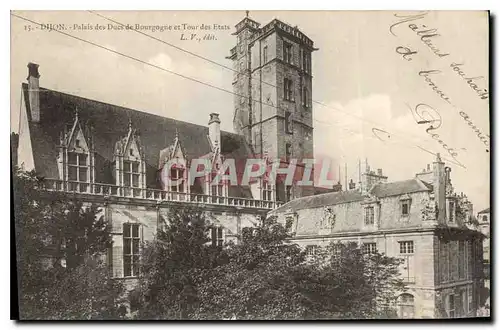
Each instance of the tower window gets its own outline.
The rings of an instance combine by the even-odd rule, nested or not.
[[[303,69],[305,68],[303,66],[304,62],[304,50],[301,48],[300,47],[299,56],[300,68]]]
[[[290,159],[292,155],[292,147],[291,143],[286,143],[285,149],[286,155],[286,161],[288,162]]]
[[[292,63],[292,45],[286,42],[284,42],[283,45],[283,60],[287,63],[293,64]]]
[[[304,86],[302,90],[303,93],[302,98],[302,102],[303,106],[307,108],[308,106],[308,91],[306,87]]]
[[[303,55],[302,60],[303,58],[303,65],[302,63],[303,69],[304,71],[308,73],[310,72],[310,54],[306,52],[304,52]]]
[[[292,128],[291,112],[287,111],[285,111],[285,132],[288,134],[292,134],[293,130],[292,131],[293,126]]]
[[[263,48],[263,64],[267,63],[268,59],[268,48],[269,47],[265,46]]]
[[[291,79],[285,78],[284,79],[284,98],[285,100],[294,101],[293,96],[293,82]]]

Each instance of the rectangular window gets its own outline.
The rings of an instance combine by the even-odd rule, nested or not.
[[[124,223],[123,226],[123,254],[124,276],[127,277],[134,276],[138,276],[139,272],[140,243],[139,224],[131,223]]]
[[[316,245],[307,245],[305,251],[307,256],[312,256],[316,255],[318,250],[318,246]]]
[[[290,101],[294,101],[293,92],[293,80],[286,78],[284,78],[284,99]]]
[[[72,152],[68,152],[68,180],[71,181],[88,182],[89,180],[88,175],[88,171],[89,167],[87,163],[87,158],[88,158],[86,154]]]
[[[454,318],[455,316],[455,298],[454,294],[451,294],[446,297],[448,297],[447,302],[447,311],[448,315],[450,318]]]
[[[365,225],[374,225],[374,207],[372,206],[370,206],[365,208]]]
[[[212,200],[214,202],[218,202],[218,200],[216,197],[220,196],[221,198],[223,195],[223,184],[222,180],[218,180],[220,181],[216,184],[214,184],[214,180],[218,174],[217,172],[213,172],[211,175],[210,186],[210,193],[212,197],[213,195]]]
[[[401,201],[401,216],[405,217],[409,216],[410,210],[410,201],[408,200],[405,200]]]
[[[139,162],[123,160],[123,178],[124,176],[123,185],[126,187],[139,187],[139,179],[140,175],[139,170]]]
[[[292,63],[292,45],[286,42],[284,42],[283,45],[283,60],[287,63],[293,64]]]
[[[413,254],[414,252],[414,242],[412,241],[401,241],[400,243],[399,241],[400,249],[400,254]]]
[[[263,64],[266,64],[268,61],[268,46],[264,46],[263,49]]]
[[[467,304],[466,311],[468,315],[472,310],[473,308],[473,301],[472,286],[467,286]]]
[[[363,254],[375,254],[377,251],[376,243],[365,243],[362,245],[362,249],[361,249]]]
[[[272,186],[268,181],[264,180],[262,182],[262,192],[263,194],[262,199],[266,201],[272,201],[273,199],[273,191]]]
[[[304,61],[304,52],[303,48],[300,48],[299,53],[299,59],[300,69],[304,69],[304,65],[303,67]]]
[[[212,227],[211,230],[211,236],[212,246],[223,246],[224,242],[223,235],[223,228],[221,227]]]
[[[174,192],[185,192],[184,189],[184,179],[183,181],[184,175],[184,169],[178,168],[172,168],[170,174],[171,183],[170,190]]]

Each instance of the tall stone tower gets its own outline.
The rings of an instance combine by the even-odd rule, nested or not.
[[[302,171],[305,164],[300,160],[313,158],[312,86],[311,55],[315,49],[312,41],[297,28],[275,19],[263,27],[257,22],[248,17],[248,11],[247,16],[236,25],[237,45],[231,49],[229,58],[233,61],[234,74],[233,87],[235,95],[233,123],[235,131],[244,136],[256,155],[284,163],[286,165],[290,159],[298,159],[297,168]],[[314,188],[310,186],[286,186],[282,183],[277,183],[277,200],[286,201],[295,198],[314,194]]]

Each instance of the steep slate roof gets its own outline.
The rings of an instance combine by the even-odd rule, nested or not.
[[[408,179],[410,180],[399,181],[387,183],[377,184],[370,190],[370,194],[380,198],[391,196],[399,195],[423,191],[432,191],[432,186],[418,179]]]
[[[325,206],[359,201],[363,201],[363,197],[360,191],[356,190],[350,190],[348,191],[336,192],[310,196],[295,199],[285,204],[273,211],[273,213],[279,213],[284,211],[288,212],[289,211],[293,212],[298,210],[310,208],[315,208]]]
[[[483,210],[479,212],[478,213],[478,214],[489,213],[490,213],[490,208],[487,208]]]
[[[30,121],[29,125],[35,168],[39,174],[48,178],[59,178],[57,163],[57,147],[62,132],[74,122],[76,106],[78,107],[80,123],[93,127],[93,137],[96,154],[96,182],[114,184],[111,168],[115,143],[127,134],[129,117],[140,138],[145,151],[146,165],[147,186],[151,188],[161,188],[158,174],[159,152],[172,144],[177,130],[188,159],[196,158],[209,152],[208,127],[189,123],[114,105],[109,104],[40,87],[40,122],[36,123]],[[239,160],[252,157],[252,152],[241,135],[221,131],[222,154],[227,158],[233,158]],[[233,190],[231,196],[238,197],[252,197],[248,187],[241,187]],[[24,82],[22,86],[29,119],[32,112],[29,107],[28,85]]]
[[[332,205],[361,201],[366,197],[357,189],[347,191],[327,193],[318,195],[304,197],[293,200],[283,205],[272,212],[273,213],[288,212],[294,212],[302,209],[315,208]],[[369,194],[380,198],[385,197],[425,191],[432,191],[432,186],[418,179],[412,179],[408,180],[386,183],[379,183],[372,187]]]

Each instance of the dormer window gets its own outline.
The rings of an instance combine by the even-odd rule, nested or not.
[[[411,202],[411,198],[409,195],[405,194],[400,199],[400,216],[403,218],[408,218],[410,214]]]
[[[124,175],[123,176],[124,180],[123,182],[125,187],[139,187],[139,181],[140,175],[139,166],[139,162],[135,161],[131,161],[125,160],[123,162],[123,171]]]
[[[91,189],[89,183],[94,181],[94,158],[92,137],[87,130],[84,132],[78,118],[78,112],[75,112],[75,119],[70,131],[65,131],[61,136],[58,148],[58,163],[59,179],[69,182],[66,188],[70,191],[87,192]]]
[[[88,171],[89,167],[87,163],[88,158],[87,154],[72,152],[68,152],[68,181],[88,182]]]
[[[213,172],[211,176],[210,185],[210,190],[211,196],[223,196],[223,185],[222,180],[219,180],[219,182],[217,184],[214,180],[217,175],[217,172]]]
[[[123,189],[123,194],[126,196],[136,197],[141,196],[142,192],[141,188],[145,188],[145,161],[140,140],[132,126],[132,122],[129,122],[128,132],[126,136],[116,142],[114,158],[114,171],[117,185],[128,189]]]
[[[184,177],[184,169],[180,168],[172,168],[170,171],[170,181],[171,179],[170,191],[175,192],[185,192]]]
[[[401,216],[405,217],[409,216],[410,210],[410,201],[408,200],[403,200],[405,201],[401,201]]]
[[[273,191],[273,187],[269,182],[269,181],[263,179],[262,182],[262,199],[266,201],[273,201],[274,197]]]

